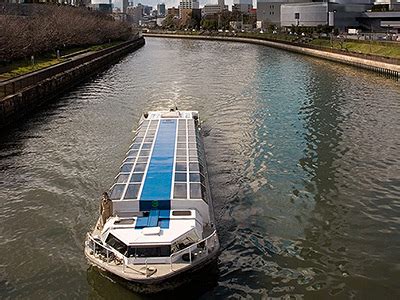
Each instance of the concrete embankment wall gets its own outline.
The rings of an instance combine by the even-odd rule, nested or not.
[[[113,63],[120,59],[125,55],[138,49],[145,44],[145,38],[141,37],[109,48],[98,51],[80,55],[70,60],[45,69],[34,72],[0,83],[0,128],[4,127],[16,121],[55,96],[81,81],[97,72],[106,68]]]
[[[146,33],[145,36],[153,37],[197,39],[205,40],[226,41],[249,43],[282,49],[288,51],[302,54],[316,57],[357,67],[374,71],[396,79],[400,79],[400,65],[398,64],[381,61],[378,61],[355,56],[319,50],[295,45],[287,43],[270,41],[258,39],[235,37],[211,36],[190,35],[168,34]]]

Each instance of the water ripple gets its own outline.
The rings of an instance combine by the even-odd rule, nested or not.
[[[233,43],[148,39],[146,46],[62,97],[18,127],[0,136],[0,245],[4,250],[0,259],[0,298],[110,298],[141,298],[113,280],[88,267],[82,253],[85,234],[96,219],[99,195],[111,184],[132,137],[132,131],[143,111],[169,108],[176,104],[182,109],[198,109],[201,115],[219,233],[223,249],[219,261],[220,276],[214,284],[195,292],[197,285],[202,286],[205,279],[178,292],[204,298],[327,298],[333,296],[343,298],[398,298],[399,263],[400,157],[397,152],[400,147],[400,88],[396,83],[370,73],[316,59],[253,45]]]

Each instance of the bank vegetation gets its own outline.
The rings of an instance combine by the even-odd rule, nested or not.
[[[132,30],[130,25],[124,22],[116,21],[111,17],[101,13],[88,10],[84,8],[39,4],[3,4],[0,13],[0,61],[2,64],[24,58],[29,60],[32,55],[40,55],[48,52],[76,47],[95,45],[113,41],[129,39],[132,35]]]

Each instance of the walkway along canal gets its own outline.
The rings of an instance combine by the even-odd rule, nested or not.
[[[143,37],[140,37],[103,50],[82,54],[67,61],[50,67],[5,81],[0,82],[0,128],[4,127],[20,119],[45,102],[59,94],[72,86],[97,72],[106,68],[111,64],[119,60],[127,54],[143,46],[145,42]]]

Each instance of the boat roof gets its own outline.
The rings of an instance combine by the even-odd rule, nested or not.
[[[198,115],[196,111],[176,111],[168,112],[159,111],[155,112],[149,112],[147,118],[141,121],[118,174],[110,191],[110,198],[114,201],[139,200],[139,211],[148,211],[152,209],[171,210],[171,199],[203,199],[205,194],[204,179],[202,172],[204,164],[203,160],[202,149],[199,144],[198,128],[193,117]]]
[[[198,221],[196,213],[194,210],[190,210],[190,216],[175,216],[171,215],[168,228],[164,228],[159,226],[145,227],[137,228],[136,221],[136,217],[131,224],[122,225],[118,224],[118,217],[114,217],[110,219],[105,228],[105,230],[109,229],[109,231],[114,236],[127,245],[137,245],[144,244],[148,245],[153,244],[169,244],[171,243],[181,236],[191,231],[196,232],[195,228],[201,226]]]
[[[103,229],[103,234],[111,233],[127,245],[138,244],[149,244],[170,243],[181,236],[193,231],[201,238],[203,222],[210,221],[204,172],[205,172],[204,152],[200,138],[198,122],[198,113],[194,111],[154,111],[145,114],[141,121],[118,174],[115,178],[115,182],[110,191],[110,197],[113,202],[114,217],[109,219]],[[130,222],[126,225],[116,224],[114,218],[118,219],[117,213]]]

